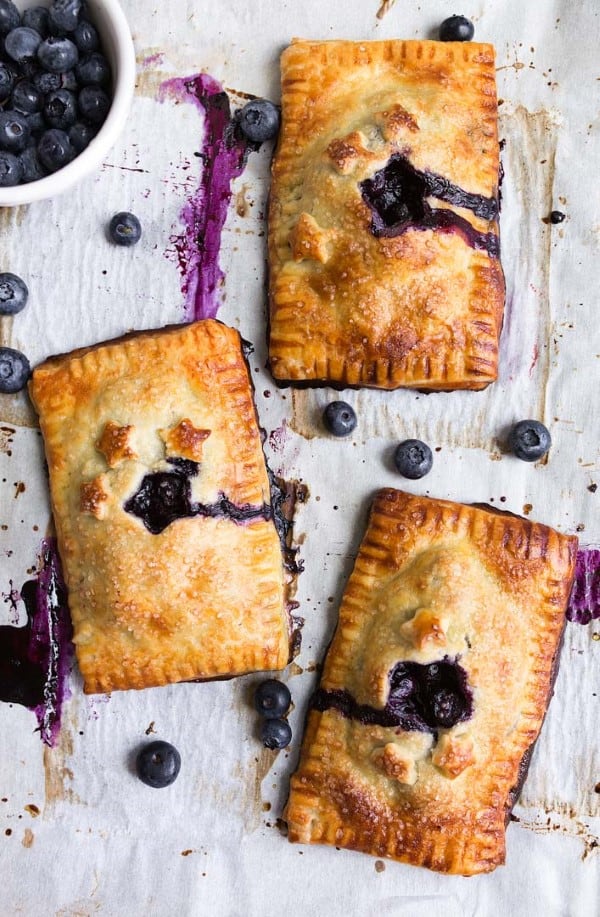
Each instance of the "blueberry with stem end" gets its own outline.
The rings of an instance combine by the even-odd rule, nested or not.
[[[510,431],[509,440],[510,447],[515,456],[523,461],[534,462],[546,455],[551,446],[551,437],[547,428],[540,422],[536,420],[524,420],[516,423]]]
[[[30,136],[30,126],[25,115],[15,111],[4,111],[0,113],[0,149],[10,152],[17,153],[24,149],[28,144]]]
[[[0,273],[0,315],[14,315],[18,313],[25,307],[28,297],[28,289],[26,284],[19,276],[9,272]]]
[[[48,71],[52,73],[63,73],[72,69],[76,64],[79,57],[79,53],[76,46],[69,39],[62,37],[49,37],[40,44],[37,52],[37,56],[40,64]]]
[[[323,423],[328,432],[337,437],[342,437],[350,435],[357,425],[357,418],[354,410],[348,403],[341,401],[329,402],[323,413]]]
[[[66,131],[75,123],[77,115],[77,104],[75,95],[71,92],[65,89],[59,89],[50,93],[46,97],[43,110],[43,114],[47,124],[51,127]]]
[[[176,779],[179,773],[181,765],[181,758],[179,753],[173,745],[165,741],[157,740],[142,747],[138,753],[136,760],[136,769],[139,779],[148,786],[155,788],[163,788],[172,784]]]
[[[0,0],[0,35],[5,35],[20,25],[20,14],[18,9],[12,0]]]
[[[52,73],[42,70],[36,73],[32,76],[31,81],[36,89],[43,95],[46,95],[47,93],[61,88],[62,82],[60,73]]]
[[[79,111],[83,118],[95,124],[99,124],[104,121],[110,108],[110,99],[106,93],[100,88],[96,86],[86,86],[79,92],[78,102]]]
[[[409,439],[397,445],[394,455],[394,464],[398,472],[403,476],[409,479],[416,480],[421,478],[427,474],[431,470],[433,462],[433,456],[430,447],[421,441],[414,439]]]
[[[22,25],[28,28],[34,29],[42,38],[46,38],[48,34],[48,11],[47,7],[37,6],[28,9],[23,12],[22,19]]]
[[[260,715],[268,719],[284,717],[289,709],[291,701],[291,695],[287,685],[276,679],[267,679],[259,684],[254,695],[254,702],[255,708]]]
[[[5,39],[5,50],[8,56],[16,62],[22,62],[35,57],[39,46],[41,42],[41,37],[38,32],[30,28],[20,26],[8,33]]]
[[[22,180],[23,168],[19,158],[12,153],[0,151],[0,187],[8,187],[17,185]]]
[[[30,375],[31,370],[29,362],[26,356],[19,351],[5,347],[0,347],[0,393],[5,394],[10,394],[18,392],[24,388]]]
[[[447,42],[460,42],[471,41],[474,36],[474,27],[472,22],[463,15],[453,15],[442,22],[440,26],[439,33],[440,41]]]
[[[135,244],[140,240],[142,232],[139,219],[133,214],[129,212],[119,212],[113,216],[109,224],[108,231],[110,240],[116,244],[122,246],[131,246]]]
[[[261,143],[275,137],[279,130],[280,119],[279,110],[273,103],[265,99],[256,99],[247,103],[240,111],[238,117],[239,128],[246,138],[255,143]]]
[[[263,719],[260,732],[261,740],[264,746],[272,750],[285,748],[290,744],[292,737],[292,730],[286,720],[275,718]]]
[[[72,160],[76,154],[66,133],[60,129],[52,128],[42,134],[37,149],[38,154],[41,164],[50,172],[54,172],[61,168]]]
[[[49,25],[51,29],[56,34],[63,32],[73,32],[77,27],[81,10],[81,0],[55,0],[49,10]]]

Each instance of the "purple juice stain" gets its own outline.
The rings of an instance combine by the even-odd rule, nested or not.
[[[450,210],[431,207],[425,198],[432,197],[458,207],[470,210],[475,215],[488,221],[494,221],[498,215],[498,203],[495,197],[486,197],[468,192],[438,174],[415,169],[403,154],[393,154],[385,167],[359,184],[362,197],[372,213],[371,232],[377,237],[393,238],[409,230],[430,230],[459,234],[470,247],[485,251],[492,257],[499,257],[499,240],[496,234],[477,231],[468,220]]]
[[[43,539],[40,553],[40,567],[35,577],[24,584],[19,592],[27,613],[27,623],[20,627],[9,625],[0,626],[0,701],[20,704],[34,711],[42,741],[49,746],[53,745],[59,730],[63,702],[69,695],[67,680],[73,655],[71,622],[67,604],[67,593],[63,578],[55,540]]]
[[[576,559],[575,577],[566,613],[567,619],[572,622],[580,624],[587,624],[591,621],[600,618],[600,549],[592,548],[586,548],[578,551]]]
[[[169,79],[160,85],[159,100],[173,98],[192,103],[203,115],[205,131],[200,156],[202,169],[199,186],[179,215],[186,228],[182,235],[171,236],[172,251],[168,253],[176,256],[182,279],[182,291],[185,297],[185,314],[188,321],[215,317],[219,308],[218,293],[225,277],[219,265],[221,236],[232,194],[231,181],[242,174],[249,152],[259,147],[240,136],[231,113],[229,99],[221,84],[207,73],[189,77]]]

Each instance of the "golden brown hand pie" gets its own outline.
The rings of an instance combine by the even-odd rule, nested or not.
[[[292,778],[286,817],[291,841],[329,843],[442,871],[467,875],[488,871],[505,861],[505,825],[520,788],[550,698],[574,568],[577,540],[519,517],[387,489],[376,494],[369,524],[342,602],[338,627],[327,656],[320,687],[312,700],[298,769]]]
[[[404,386],[435,390],[482,389],[497,377],[498,342],[504,305],[504,281],[499,259],[498,218],[499,159],[494,50],[489,44],[391,41],[295,41],[282,55],[282,131],[273,165],[269,226],[270,295],[270,366],[276,381],[369,386],[389,389]]]
[[[68,590],[77,656],[87,693],[145,687],[183,680],[235,675],[254,670],[281,669],[290,657],[290,630],[285,601],[282,553],[272,513],[269,482],[239,333],[212,320],[181,327],[139,334],[51,359],[36,369],[30,386],[45,441],[58,542]]]

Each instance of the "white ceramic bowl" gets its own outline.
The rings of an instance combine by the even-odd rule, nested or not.
[[[89,146],[70,163],[56,172],[35,182],[9,187],[0,187],[0,207],[6,207],[27,204],[60,194],[97,169],[123,129],[130,108],[135,84],[136,64],[133,42],[126,18],[117,0],[87,0],[89,17],[97,27],[104,52],[112,68],[112,104],[106,120]],[[43,5],[50,6],[50,0],[16,0],[16,5],[22,10],[32,6]]]

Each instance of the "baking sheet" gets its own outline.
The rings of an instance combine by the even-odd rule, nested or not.
[[[301,653],[286,673],[295,706],[290,718],[295,738],[289,750],[276,754],[261,748],[249,699],[258,677],[86,699],[75,669],[55,747],[41,743],[31,711],[0,703],[0,877],[0,914],[73,915],[331,915],[600,914],[600,757],[598,731],[600,620],[568,624],[556,691],[507,840],[507,865],[493,874],[469,879],[446,877],[334,848],[290,846],[277,827],[299,745],[302,720],[375,488],[388,485],[461,501],[484,501],[578,534],[583,547],[600,544],[597,398],[600,354],[595,287],[600,231],[599,191],[594,179],[600,144],[599,12],[595,4],[552,0],[528,5],[486,1],[463,11],[475,21],[476,37],[496,44],[504,167],[502,242],[508,293],[500,381],[485,392],[441,394],[354,392],[346,396],[357,408],[360,424],[348,442],[328,439],[317,420],[330,391],[277,391],[265,368],[265,215],[270,148],[253,153],[235,184],[221,243],[220,316],[256,345],[251,364],[268,457],[275,471],[307,483],[311,495],[296,521],[305,566],[297,598],[306,621]],[[235,107],[247,92],[279,99],[277,55],[290,38],[432,38],[440,21],[457,10],[442,0],[421,7],[403,2],[229,2],[216,6],[197,0],[168,5],[125,0],[138,56],[138,88],[127,129],[99,171],[61,199],[0,212],[2,268],[24,276],[30,288],[30,304],[15,320],[1,320],[2,343],[24,350],[34,364],[45,356],[120,334],[185,319],[185,297],[174,241],[186,230],[180,215],[201,183],[203,122],[199,107],[160,91],[165,81],[207,72],[227,89]],[[23,606],[10,597],[34,573],[50,520],[41,439],[24,396],[3,396],[0,405],[0,623],[23,622]],[[132,751],[148,734],[176,743],[183,760],[181,775],[171,789],[155,793],[139,783],[132,769]],[[536,416],[550,427],[554,443],[548,465],[528,466],[503,453],[502,434],[511,421]],[[436,451],[433,471],[419,483],[397,479],[389,462],[394,443],[410,434],[425,438]],[[131,208],[143,221],[144,240],[133,250],[116,250],[106,241],[103,227],[114,211]],[[542,221],[552,208],[566,211],[566,222],[552,227]]]

